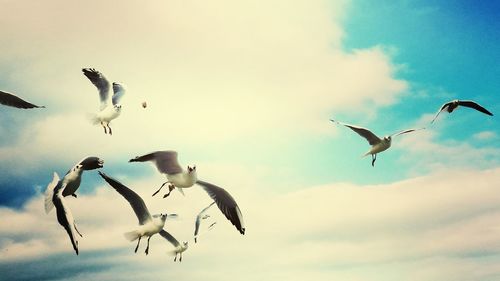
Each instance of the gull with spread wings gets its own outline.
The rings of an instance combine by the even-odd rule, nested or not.
[[[167,217],[172,215],[162,214],[151,216],[142,198],[138,194],[114,179],[99,171],[99,173],[105,181],[128,201],[137,217],[139,224],[138,228],[123,235],[130,241],[138,240],[135,250],[136,254],[142,237],[148,236],[147,245],[145,252],[146,256],[149,252],[149,243],[152,236],[158,233],[174,245],[174,247],[178,248],[180,244],[175,238],[163,229]]]
[[[168,181],[162,184],[162,186],[153,195],[157,194],[165,184],[169,184],[169,192],[163,196],[164,198],[168,196],[173,189],[177,187],[180,190],[191,187],[196,183],[201,186],[216,203],[221,212],[226,216],[241,234],[245,234],[245,229],[242,214],[235,200],[225,189],[204,181],[198,180],[196,170],[196,166],[188,166],[186,171],[181,167],[178,161],[178,155],[176,151],[159,151],[140,156],[138,156],[133,159],[129,160],[129,162],[140,162],[153,161],[159,172],[166,175]]]
[[[331,119],[329,120],[333,122],[348,127],[367,140],[370,145],[372,146],[370,150],[362,156],[366,156],[371,154],[372,158],[372,165],[373,167],[376,160],[377,154],[386,150],[391,146],[392,137],[416,131],[425,128],[415,129],[410,129],[401,131],[388,136],[384,136],[382,139],[377,136],[369,130],[365,128],[352,125],[344,123]]]
[[[109,125],[112,120],[117,118],[121,113],[122,106],[119,102],[125,93],[125,89],[123,85],[115,82],[112,83],[113,90],[113,94],[111,98],[111,104],[109,98],[110,86],[110,82],[106,79],[102,73],[92,68],[84,68],[82,70],[84,74],[97,88],[99,92],[100,100],[100,111],[92,117],[92,121],[95,125],[100,124],[104,129],[105,134],[109,134],[112,135],[112,130]]]
[[[471,108],[488,115],[493,116],[493,114],[489,111],[477,103],[473,101],[467,100],[459,100],[458,99],[448,102],[441,106],[441,107],[431,122],[432,123],[433,123],[441,112],[445,110],[449,113],[451,113],[460,106],[465,107]]]
[[[8,106],[22,109],[41,108],[45,108],[45,106],[39,106],[26,101],[19,97],[13,94],[2,91],[0,91],[0,104],[2,104]]]
[[[201,222],[201,221],[206,219],[210,217],[210,215],[206,214],[205,214],[211,206],[215,204],[216,203],[215,201],[200,211],[196,218],[195,223],[194,240],[196,244],[197,242],[197,238],[200,236],[198,235]]]
[[[90,156],[83,159],[73,166],[59,182],[62,187],[62,196],[66,197],[70,195],[76,198],[77,196],[75,193],[80,186],[83,172],[96,169],[103,167],[104,161],[99,158],[94,156]],[[51,188],[47,188],[45,192],[45,210],[47,214],[51,211],[54,206],[52,199],[55,191]],[[54,173],[58,178],[60,177],[56,174],[58,173]]]

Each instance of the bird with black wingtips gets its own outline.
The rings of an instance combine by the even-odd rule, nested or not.
[[[338,124],[343,125],[351,129],[359,135],[366,139],[371,146],[372,146],[370,150],[363,155],[363,157],[368,155],[372,155],[372,161],[371,163],[373,167],[377,158],[377,154],[386,150],[391,146],[392,141],[392,137],[420,130],[426,128],[412,129],[404,130],[393,134],[388,136],[384,136],[382,139],[377,136],[369,130],[365,128],[344,123],[331,119],[329,120]]]
[[[41,108],[45,108],[45,106],[39,106],[31,103],[13,94],[7,92],[1,91],[0,92],[0,104],[1,104],[12,107],[23,109]]]
[[[52,197],[49,199],[52,201],[52,205],[55,206],[56,210],[57,219],[60,225],[64,227],[69,237],[73,247],[73,248],[78,256],[79,252],[77,234],[81,237],[83,237],[79,231],[77,227],[71,211],[68,205],[66,204],[63,193],[64,189],[64,186],[56,173],[54,173],[52,182],[47,186],[47,190],[51,190]]]
[[[69,170],[60,182],[62,186],[62,195],[66,197],[70,195],[74,197],[78,197],[75,193],[80,186],[82,178],[83,172],[101,168],[103,167],[104,161],[99,158],[94,156],[90,156],[82,159]],[[54,206],[52,202],[53,190],[49,189],[46,189],[45,196],[45,210],[48,214]]]
[[[134,241],[138,239],[137,245],[134,252],[137,253],[139,246],[142,237],[148,236],[147,245],[145,251],[146,256],[149,252],[150,240],[152,236],[158,233],[164,237],[173,237],[163,229],[166,220],[169,215],[163,214],[155,215],[151,216],[149,211],[142,198],[136,193],[121,183],[114,179],[99,171],[99,175],[114,189],[128,201],[138,219],[139,227],[132,231],[125,233],[124,236],[130,241]],[[168,241],[173,242],[167,238]]]
[[[95,125],[100,124],[104,129],[105,134],[109,134],[112,135],[112,130],[109,124],[113,120],[120,116],[122,110],[122,106],[120,102],[125,93],[125,87],[121,84],[116,82],[112,82],[113,94],[110,100],[109,96],[110,88],[110,83],[105,77],[102,73],[92,68],[83,68],[82,70],[84,74],[97,88],[99,92],[100,100],[100,111],[92,117],[92,121]]]
[[[431,124],[433,123],[442,111],[446,111],[449,113],[451,113],[460,106],[465,107],[471,108],[488,115],[493,116],[493,114],[489,111],[477,103],[473,101],[469,100],[459,100],[457,99],[446,103],[442,105],[431,122]]]
[[[169,192],[164,195],[164,198],[168,196],[172,190],[176,188],[182,192],[182,189],[191,187],[195,184],[200,185],[216,203],[218,207],[226,217],[236,228],[241,234],[245,234],[245,229],[242,214],[235,200],[225,189],[210,183],[204,181],[198,180],[197,175],[196,166],[187,166],[187,170],[184,170],[179,163],[176,151],[158,151],[141,156],[138,156],[133,159],[129,160],[129,162],[140,162],[153,161],[160,173],[166,174],[168,181],[162,184],[160,188],[153,194],[153,196],[159,192],[164,185],[169,184]]]

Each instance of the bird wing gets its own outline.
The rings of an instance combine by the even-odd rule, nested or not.
[[[431,124],[434,122],[440,113],[453,103],[453,101],[446,103],[442,105],[431,122]]]
[[[163,230],[160,230],[159,234],[167,240],[176,248],[180,246],[180,245],[179,241],[175,238],[169,233],[166,231],[162,229]]]
[[[479,111],[488,115],[493,116],[493,114],[483,107],[477,103],[473,101],[467,100],[462,100],[464,101],[459,101],[459,105],[475,109]]]
[[[142,156],[138,156],[135,158],[128,161],[130,162],[138,162],[153,161],[157,168],[160,173],[169,174],[174,174],[181,173],[183,170],[178,161],[177,155],[177,151],[159,151],[151,153]]]
[[[57,185],[61,185],[59,176],[55,171],[54,173],[52,182],[48,184],[45,193],[45,211],[47,215],[53,208],[54,206],[53,200],[54,190],[59,190],[61,187]]]
[[[151,216],[142,198],[136,193],[130,189],[114,179],[109,177],[103,172],[99,171],[99,175],[119,193],[129,202],[137,217],[140,225],[142,225],[151,220]]]
[[[361,136],[365,138],[369,143],[370,145],[374,145],[380,143],[381,141],[379,137],[378,137],[369,130],[365,128],[348,124],[334,120],[331,119],[331,121],[345,126],[351,129]]]
[[[6,92],[0,91],[0,104],[13,107],[24,109],[35,108],[44,108],[44,106],[39,106],[28,102],[22,99],[15,95]]]
[[[99,91],[100,101],[101,104],[100,107],[101,110],[105,108],[107,105],[109,95],[110,83],[104,76],[103,74],[96,70],[92,68],[84,68],[82,70],[85,76],[96,86]]]
[[[124,95],[125,94],[125,90],[124,86],[116,82],[112,84],[113,88],[113,92],[112,101],[113,105],[118,105],[121,99]]]
[[[75,227],[75,223],[70,209],[65,203],[62,193],[62,189],[61,185],[57,185],[59,186],[54,190],[55,194],[53,197],[53,203],[56,208],[57,218],[60,225],[63,226],[66,231],[67,232],[73,247],[77,255],[79,254],[78,246],[78,242],[76,234],[77,232]]]
[[[201,219],[203,215],[212,205],[216,203],[215,201],[206,207],[197,215],[195,223],[195,229],[194,234],[195,244],[197,239],[197,238],[199,230],[200,222],[201,224]]]
[[[419,128],[417,129],[409,129],[398,132],[391,135],[392,136],[397,136],[399,135],[408,133],[424,129],[426,128]]]
[[[245,234],[245,229],[242,215],[240,210],[236,202],[233,198],[227,191],[222,188],[207,182],[202,181],[198,180],[197,183],[203,187],[203,188],[216,203],[218,207],[228,220],[232,221],[231,222],[241,234]]]

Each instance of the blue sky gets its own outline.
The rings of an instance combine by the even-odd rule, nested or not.
[[[48,107],[37,111],[0,107],[0,214],[5,220],[0,223],[0,269],[11,280],[124,279],[130,274],[153,280],[163,275],[182,280],[209,279],[263,280],[312,278],[321,280],[493,280],[500,277],[496,264],[500,261],[500,225],[500,199],[496,191],[500,159],[498,112],[500,22],[496,19],[500,5],[490,1],[474,5],[467,1],[318,1],[272,1],[258,6],[252,1],[216,1],[210,4],[197,1],[152,1],[144,4],[127,1],[116,7],[113,3],[92,2],[75,4],[54,0],[41,4],[24,1],[1,1],[0,30],[5,42],[0,48],[0,89]],[[206,242],[190,247],[180,267],[166,253],[170,246],[153,236],[151,256],[138,255],[121,235],[136,225],[130,207],[93,172],[86,173],[77,199],[68,199],[74,215],[84,233],[79,256],[74,256],[64,230],[57,223],[54,213],[47,215],[43,212],[43,193],[55,170],[61,176],[81,158],[92,155],[105,159],[104,171],[135,189],[158,212],[168,209],[179,213],[183,219],[168,224],[168,229],[179,239],[189,239],[195,213],[210,201],[202,191],[193,189],[183,197],[176,193],[167,201],[149,196],[165,179],[151,165],[126,163],[129,159],[148,152],[170,149],[179,151],[181,165],[196,164],[201,178],[222,185],[235,197],[244,214],[248,232],[243,238],[217,213],[218,226],[206,236]],[[111,138],[88,122],[88,114],[98,109],[97,91],[81,73],[81,67],[94,67],[104,73],[108,79],[125,83],[128,88],[123,114],[112,123],[114,134]],[[329,122],[330,118],[372,129],[380,137],[406,128],[428,127],[424,130],[395,138],[390,149],[378,155],[375,167],[371,167],[369,157],[361,158],[370,146],[350,129]],[[429,122],[442,103],[454,99],[474,99],[496,115],[492,117],[462,107],[450,115],[443,113],[431,127]],[[148,101],[148,109],[141,108],[141,101]],[[49,272],[52,262],[61,265]],[[437,263],[443,264],[439,269],[428,266]],[[63,273],[65,268],[72,268],[73,273]],[[213,265],[214,255],[221,263]]]

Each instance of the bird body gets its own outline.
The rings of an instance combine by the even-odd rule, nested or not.
[[[143,224],[138,226],[134,231],[128,232],[124,234],[126,238],[130,241],[133,241],[141,237],[145,236],[150,237],[160,232],[163,228],[164,227],[167,216],[168,215],[163,215],[161,216],[156,218],[152,218],[152,219]]]
[[[96,169],[98,168],[102,168],[104,161],[98,157],[92,156],[83,159],[73,166],[59,182],[61,186],[61,191],[63,196],[67,196],[71,195],[77,197],[75,193],[80,186],[82,177],[83,171]],[[51,211],[54,206],[52,198],[54,190],[50,188],[47,188],[45,194],[45,210],[47,214]]]
[[[184,171],[181,173],[171,174],[167,174],[167,178],[169,182],[178,188],[188,188],[193,186],[197,181],[197,176],[196,169],[193,170],[189,172],[188,171]]]
[[[109,127],[110,122],[120,116],[122,106],[119,102],[125,93],[125,88],[122,84],[116,83],[117,82],[112,83],[113,93],[112,98],[109,97],[110,87],[110,82],[105,78],[103,74],[96,70],[92,68],[84,68],[82,70],[84,74],[97,88],[99,92],[100,100],[100,111],[92,116],[92,121],[94,125],[100,124],[104,129],[105,134],[109,134],[112,135],[112,130],[110,126]]]
[[[390,148],[391,144],[392,141],[390,136],[386,136],[388,137],[385,137],[378,143],[372,146],[370,150],[363,155],[363,156],[372,155],[382,152]]]

